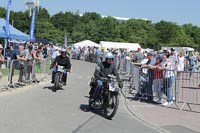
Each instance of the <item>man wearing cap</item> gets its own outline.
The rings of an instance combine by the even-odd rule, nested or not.
[[[133,57],[133,60],[132,58],[133,62],[137,63],[141,62],[144,58],[144,56],[141,52],[141,48],[138,48],[137,51]]]
[[[171,53],[169,57],[169,61],[171,65],[170,66],[169,70],[171,71],[169,75],[169,83],[168,92],[169,90],[168,95],[169,95],[168,98],[168,103],[172,103],[173,101],[172,91],[173,87],[172,89],[175,80],[175,76],[177,71],[178,61],[177,57],[175,53],[175,48],[171,48]],[[165,106],[167,103],[162,104]]]
[[[152,103],[154,102],[153,99],[153,89],[152,91],[153,79],[154,79],[152,66],[155,65],[156,61],[156,60],[153,55],[155,54],[153,52],[149,52],[147,55],[148,60],[146,64],[141,66],[143,68],[148,68],[147,74],[148,72],[148,77],[149,81],[147,83],[146,81],[145,89],[143,93],[147,94],[148,102]]]
[[[4,60],[4,56],[2,55],[3,47],[1,43],[0,46],[0,67],[2,63],[3,65]],[[0,71],[0,79],[3,75]]]

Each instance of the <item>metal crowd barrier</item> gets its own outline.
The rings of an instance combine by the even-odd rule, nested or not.
[[[0,63],[0,89],[1,91],[6,90],[8,89],[7,82],[8,82],[9,70],[9,63],[10,61],[9,60],[5,60],[1,65]]]
[[[192,110],[190,106],[190,104],[200,105],[200,72],[181,72],[181,74],[180,78],[176,80],[176,84],[178,92],[176,101],[179,103],[183,103],[183,104],[180,109],[181,110],[183,109],[185,105],[188,105],[189,109]]]
[[[119,70],[127,74],[132,78],[129,82],[130,89],[135,89],[139,95],[139,100],[144,99],[151,97],[159,99],[159,98],[164,99],[166,99],[169,92],[168,88],[171,87],[171,91],[172,99],[174,102],[177,108],[183,109],[185,105],[189,105],[187,106],[192,110],[190,106],[190,104],[200,105],[200,72],[181,72],[182,77],[177,77],[175,71],[165,70],[152,69],[142,68],[139,67],[130,63],[130,61],[123,58],[119,58]],[[175,74],[173,81],[169,80],[169,77],[164,76],[167,73],[171,75]],[[178,105],[179,103],[183,103],[183,104],[180,108]],[[117,65],[118,65],[115,60],[114,62],[116,66]]]
[[[51,64],[51,60],[44,60],[43,62],[39,62],[34,60],[33,62],[32,75],[32,80],[37,82],[38,81],[49,80],[47,79],[48,75],[51,75],[51,70],[49,68]]]
[[[17,60],[14,60],[10,61],[5,61],[3,65],[1,65],[0,71],[2,74],[0,80],[0,87],[1,91],[3,90],[7,90],[10,88],[18,88],[27,85],[38,83],[38,81],[41,81],[48,80],[49,75],[51,75],[51,70],[49,69],[51,62],[51,60],[44,60],[43,62],[31,61],[24,61],[24,62]]]

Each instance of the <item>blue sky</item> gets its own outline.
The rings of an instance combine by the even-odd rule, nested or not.
[[[146,18],[152,21],[153,23],[158,22],[161,20],[175,22],[180,25],[182,24],[191,23],[194,25],[200,26],[200,0],[40,0],[40,5],[48,10],[51,15],[55,14],[61,11],[66,12],[64,11],[69,11],[74,12],[79,11],[80,13],[89,12],[95,12],[101,14],[101,15],[112,16],[131,18]],[[12,10],[17,11],[21,10],[23,11],[26,9],[24,5],[25,0],[13,0],[12,9]],[[0,0],[0,6],[6,7],[7,3],[8,0]],[[33,1],[31,0],[26,0],[29,1]]]

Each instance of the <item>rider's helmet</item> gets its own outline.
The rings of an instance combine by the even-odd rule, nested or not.
[[[68,52],[64,49],[61,49],[61,54],[66,54]]]
[[[107,52],[109,53],[106,53],[105,58],[108,59],[113,59],[114,57],[114,56],[111,52]]]

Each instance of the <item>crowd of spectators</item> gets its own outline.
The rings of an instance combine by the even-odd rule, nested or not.
[[[148,75],[149,79],[148,84],[143,88],[148,88],[148,91],[144,89],[142,91],[145,93],[149,93],[148,98],[149,102],[153,102],[153,90],[157,93],[158,97],[157,103],[161,103],[163,89],[164,87],[165,92],[163,93],[167,95],[167,102],[163,105],[168,105],[172,103],[173,98],[171,90],[175,80],[175,78],[181,78],[181,72],[186,71],[190,71],[190,79],[194,78],[193,77],[193,72],[200,70],[200,55],[193,52],[195,51],[187,51],[187,55],[185,50],[178,53],[173,47],[169,50],[165,49],[157,52],[153,51],[149,52],[145,51],[142,52],[142,48],[138,48],[137,51],[129,51],[122,49],[101,49],[97,47],[78,47],[80,48],[72,47],[59,47],[55,45],[51,44],[34,44],[27,42],[28,43],[15,45],[15,47],[11,47],[6,48],[6,53],[4,58],[3,53],[3,46],[4,45],[0,44],[0,65],[4,63],[5,60],[9,61],[9,67],[11,71],[10,83],[11,83],[14,75],[14,70],[17,69],[19,70],[19,75],[18,82],[22,82],[28,80],[33,79],[34,82],[39,82],[35,73],[41,73],[41,66],[46,60],[53,62],[56,57],[60,55],[61,49],[66,48],[67,54],[70,58],[78,60],[82,60],[95,63],[98,63],[104,60],[104,55],[108,52],[112,52],[115,56],[115,58],[122,58],[132,63],[141,67],[143,73]],[[0,78],[3,75],[0,71]],[[32,73],[34,65],[34,74]],[[152,88],[152,84],[154,84],[154,88]],[[31,79],[31,74],[33,75]],[[116,67],[119,69],[119,66]]]
[[[195,72],[200,71],[200,56],[199,54],[194,52],[195,51],[184,51],[184,50],[177,52],[175,48],[161,50],[156,52],[157,51],[150,51],[152,52],[143,51],[143,53],[141,48],[138,48],[137,51],[131,51],[116,49],[107,49],[105,50],[94,47],[86,47],[88,48],[82,47],[84,48],[72,48],[71,52],[73,60],[74,59],[78,59],[93,62],[98,63],[103,60],[104,54],[108,52],[112,52],[115,56],[117,58],[122,58],[131,62],[132,64],[137,65],[141,68],[143,73],[147,75],[148,75],[148,83],[145,78],[141,76],[141,80],[145,80],[146,82],[143,87],[140,91],[144,94],[148,94],[147,95],[148,102],[155,102],[159,104],[160,104],[164,93],[167,97],[167,101],[163,103],[164,106],[168,106],[172,104],[174,99],[172,95],[173,86],[175,81],[175,79],[181,79],[182,75],[181,76],[182,72],[189,72],[189,78],[192,79],[193,77],[193,72]],[[154,92],[158,95],[158,100],[156,101],[153,100],[153,92]],[[119,69],[119,66],[116,67]],[[118,64],[115,65],[119,65],[119,62]]]
[[[9,71],[11,74],[9,76],[9,83],[11,86],[13,82],[13,78],[16,71],[14,70],[19,70],[19,74],[18,81],[19,83],[26,82],[32,80],[32,81],[37,83],[40,82],[37,77],[37,73],[41,73],[42,71],[42,67],[46,67],[45,69],[47,69],[48,65],[47,67],[47,62],[51,62],[49,64],[59,55],[60,55],[60,50],[64,48],[68,51],[69,51],[69,48],[61,47],[57,47],[56,45],[50,44],[39,44],[31,43],[27,42],[27,43],[16,44],[8,46],[6,49],[5,54],[4,53],[3,55],[4,49],[2,44],[0,44],[0,68],[1,66],[1,65],[6,64],[9,69]],[[4,76],[3,75],[2,71],[1,73],[0,71],[0,77]],[[45,65],[43,64],[46,63]]]

